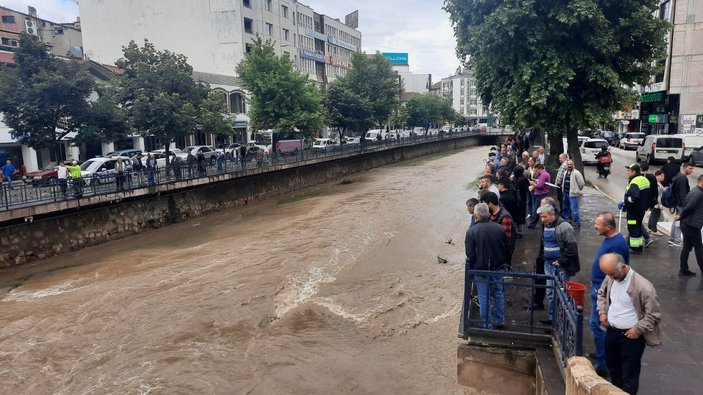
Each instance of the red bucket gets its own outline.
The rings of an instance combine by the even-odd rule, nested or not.
[[[566,284],[566,289],[568,293],[574,300],[577,306],[584,306],[584,297],[586,289],[586,286],[582,284],[577,282],[568,281],[564,284]]]

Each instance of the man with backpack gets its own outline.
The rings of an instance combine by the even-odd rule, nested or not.
[[[662,202],[668,207],[675,209],[674,214],[676,215],[680,214],[686,197],[690,190],[689,182],[687,177],[692,173],[694,168],[693,163],[686,163],[682,164],[680,173],[677,174],[673,177],[669,186],[670,191],[665,191],[664,195],[672,197],[670,199],[662,197]],[[680,227],[680,222],[677,220],[672,223],[670,234],[670,239],[668,244],[677,247],[682,247],[683,245]]]

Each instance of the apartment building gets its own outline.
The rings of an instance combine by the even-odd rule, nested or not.
[[[409,53],[393,52],[383,52],[382,54],[391,64],[393,69],[400,78],[403,88],[403,92],[410,93],[427,93],[432,85],[432,78],[431,74],[415,74],[410,71],[409,60]]]
[[[478,93],[476,87],[476,79],[472,71],[469,69],[459,67],[454,75],[442,79],[439,91],[440,95],[451,100],[455,111],[469,120],[469,125],[475,125],[478,123],[487,123],[489,116],[488,108],[484,106]]]
[[[350,65],[351,54],[359,50],[361,43],[361,33],[353,27],[328,16],[316,12],[308,6],[293,0],[179,0],[176,7],[172,0],[129,1],[121,0],[81,0],[79,4],[86,56],[100,63],[112,64],[122,56],[122,47],[133,40],[141,44],[146,38],[157,47],[185,55],[195,71],[210,74],[236,77],[235,68],[245,56],[257,34],[263,38],[273,40],[276,54],[289,56],[298,70],[306,73],[315,81],[325,84],[346,73]]]
[[[652,83],[643,89],[638,109],[634,109],[628,114],[629,118],[638,120],[642,131],[648,134],[703,133],[703,31],[700,27],[703,22],[703,0],[660,0],[656,16],[662,19],[670,21],[673,27],[667,39],[668,44],[666,57],[658,62],[664,65],[664,71],[652,78]]]
[[[38,17],[36,9],[30,6],[27,13],[24,13],[0,6],[0,51],[10,52],[19,46],[19,35],[23,32],[36,36],[43,42],[47,44],[54,55],[61,57],[83,58],[81,30],[79,21],[72,23],[56,23]]]

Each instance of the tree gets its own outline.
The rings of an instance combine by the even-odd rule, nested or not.
[[[227,112],[226,98],[224,93],[220,91],[210,91],[205,99],[201,103],[198,112],[199,116],[196,128],[201,131],[215,134],[219,136],[227,136],[232,135],[234,131],[232,122],[222,115]]]
[[[562,135],[566,133],[569,146],[577,146],[577,129],[588,127],[608,118],[617,110],[622,108],[634,84],[646,85],[650,76],[654,74],[654,61],[663,57],[668,23],[653,17],[653,11],[657,9],[657,0],[612,1],[608,0],[554,0],[550,1],[502,0],[445,0],[445,10],[449,12],[457,40],[457,54],[469,64],[477,77],[477,88],[484,103],[491,103],[493,111],[500,113],[503,122],[521,127],[532,126],[549,129],[552,159],[563,150]],[[582,168],[580,154],[575,150],[577,166]]]
[[[199,130],[210,132],[214,112],[221,111],[214,116],[223,120],[226,110],[224,106],[216,107],[208,99],[208,87],[193,80],[192,75],[193,70],[184,55],[158,50],[146,39],[142,48],[132,41],[123,49],[124,57],[117,61],[116,65],[124,71],[123,75],[114,78],[113,83],[118,93],[119,102],[126,111],[131,127],[135,133],[147,136],[154,136],[164,145],[167,153],[171,142]],[[217,128],[214,133],[221,132],[220,123],[215,123]]]
[[[325,104],[328,111],[328,118],[331,126],[339,128],[340,134],[340,146],[342,143],[342,138],[349,132],[365,132],[372,125],[371,116],[372,111],[371,104],[367,98],[361,96],[352,90],[344,79],[339,79],[331,84],[327,90],[326,94]]]
[[[407,105],[408,119],[408,123],[412,126],[424,127],[426,134],[431,125],[440,125],[455,120],[456,114],[449,100],[432,93],[427,93],[413,96],[409,101]]]
[[[370,121],[378,127],[383,127],[389,120],[390,115],[399,107],[399,96],[402,91],[399,78],[393,71],[390,62],[379,53],[369,58],[366,54],[354,53],[351,60],[352,68],[345,77],[339,79],[358,96],[365,99],[370,103],[371,108]]]
[[[273,129],[279,131],[287,131],[298,130],[305,136],[310,136],[317,132],[323,127],[325,120],[323,109],[321,92],[307,76],[295,70],[292,64],[287,56],[277,56],[270,40],[264,41],[257,35],[249,52],[236,68],[243,87],[250,93],[250,108],[249,115],[253,123],[264,129]]]
[[[12,130],[13,137],[18,139],[22,143],[36,149],[50,148],[57,149],[57,142],[70,139],[75,143],[82,141],[88,141],[98,136],[102,139],[117,140],[124,130],[118,108],[114,106],[114,102],[106,90],[98,90],[98,99],[91,101],[91,96],[96,90],[95,81],[75,63],[58,59],[48,51],[48,47],[34,36],[22,33],[15,54],[16,67],[4,66],[0,71],[0,111],[4,116],[4,121]],[[58,150],[55,158],[60,159]]]
[[[395,110],[391,116],[390,122],[391,124],[391,128],[396,129],[401,129],[405,128],[407,121],[408,123],[409,116],[407,108],[401,106]]]

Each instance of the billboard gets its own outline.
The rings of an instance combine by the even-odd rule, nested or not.
[[[396,65],[408,65],[408,53],[394,53],[382,52],[383,56],[388,60],[389,60],[391,64]]]
[[[355,11],[345,16],[345,25],[355,29],[358,28],[359,12],[358,10]]]

